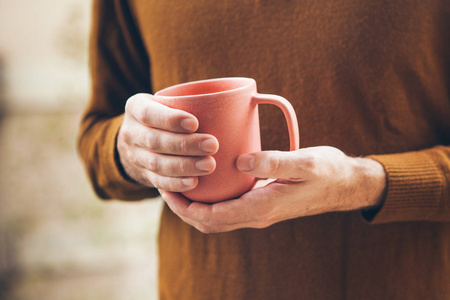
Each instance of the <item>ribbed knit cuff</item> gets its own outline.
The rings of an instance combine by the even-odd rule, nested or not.
[[[112,193],[114,198],[130,200],[137,200],[139,199],[156,197],[159,195],[158,190],[154,188],[149,188],[135,182],[128,178],[124,172],[117,154],[116,145],[116,141],[117,135],[123,120],[123,115],[110,120],[105,133],[105,150],[106,154],[105,167],[105,176],[108,183],[105,184]]]
[[[442,195],[445,182],[443,177],[438,167],[428,155],[424,152],[406,152],[408,153],[368,156],[383,165],[387,173],[388,184],[386,197],[382,206],[378,210],[363,212],[363,217],[368,221],[372,223],[384,223],[402,221],[417,221],[426,220],[438,210],[441,203]]]

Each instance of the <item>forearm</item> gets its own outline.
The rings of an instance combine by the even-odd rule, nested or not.
[[[382,204],[385,198],[387,183],[387,178],[385,170],[382,164],[377,161],[370,158],[354,158],[354,166],[358,187],[362,192],[360,197],[354,200],[358,209],[367,210],[377,210]]]
[[[111,1],[101,0],[94,0],[93,5],[93,16],[91,29],[89,54],[90,58],[91,88],[91,97],[81,123],[79,138],[79,151],[94,189],[99,196],[106,199],[111,198],[133,200],[157,196],[157,190],[148,188],[126,179],[117,160],[116,139],[118,131],[122,123],[125,104],[128,98],[135,94],[142,92],[151,92],[150,67],[149,59],[141,38],[132,10],[127,1],[114,2],[118,5],[111,5]]]

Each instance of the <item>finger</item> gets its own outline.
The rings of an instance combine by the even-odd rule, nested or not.
[[[188,157],[167,155],[151,153],[141,148],[134,151],[133,158],[130,158],[135,164],[151,172],[161,176],[178,177],[187,177],[207,175],[213,172],[216,166],[216,161],[212,156],[198,157]]]
[[[209,233],[226,232],[242,228],[263,228],[273,224],[267,221],[267,211],[260,206],[261,195],[257,196],[258,202],[255,197],[250,197],[225,201],[213,204],[207,204],[195,202],[191,202],[181,195],[164,191],[160,191],[163,198],[174,213],[178,215],[182,220],[204,233]]]
[[[147,173],[147,177],[149,181],[155,188],[172,192],[186,192],[191,190],[195,188],[198,184],[198,177],[168,177],[162,176],[152,173],[148,171]]]
[[[163,199],[172,211],[182,219],[186,223],[198,229],[202,227],[199,214],[191,212],[187,212],[192,210],[191,206],[195,204],[195,202],[193,202],[184,197],[183,195],[165,190],[159,190],[159,191]],[[207,207],[207,204],[198,204],[197,207],[203,207],[203,206]]]
[[[264,228],[272,224],[270,220],[272,217],[272,211],[271,200],[268,196],[266,190],[263,188],[257,188],[243,195],[239,198],[221,202],[214,204],[212,208],[213,215],[211,217],[212,221],[220,220],[222,227],[228,230],[234,230],[240,228]]]
[[[219,148],[219,144],[217,140],[213,135],[197,133],[185,134],[175,133],[158,129],[147,127],[138,122],[125,122],[120,128],[118,140],[124,142],[128,145],[141,147],[157,153],[178,155],[197,156],[211,155],[216,153]]]
[[[198,121],[196,117],[184,111],[168,107],[155,101],[152,95],[148,94],[137,94],[128,99],[125,108],[126,113],[130,114],[139,122],[149,127],[157,128],[169,131],[183,133],[190,133],[195,132],[198,128]]]
[[[162,197],[172,211],[182,219],[186,223],[194,227],[198,230],[203,233],[211,233],[229,231],[225,226],[219,226],[218,224],[220,220],[215,220],[215,222],[211,222],[212,210],[213,205],[196,202],[193,202],[182,196],[181,194],[169,192],[162,190],[160,190]]]
[[[216,138],[212,135],[196,133],[190,134],[182,134],[154,129],[141,130],[136,138],[135,145],[145,148],[153,152],[164,154],[190,156],[202,156],[215,154],[219,148],[219,144]]]
[[[163,199],[174,213],[180,216],[180,217],[184,215],[184,212],[189,206],[192,202],[187,199],[180,194],[171,192],[167,190],[160,189],[159,191]]]
[[[292,216],[286,218],[285,209],[281,209],[279,200],[283,199],[284,195],[292,193],[293,185],[281,184],[275,181],[270,182],[266,180],[265,183],[268,184],[259,188],[255,188],[241,196],[240,198],[215,204],[214,210],[215,212],[214,219],[227,220],[227,226],[228,230],[232,230],[242,228],[266,228],[282,220],[292,218]]]
[[[237,160],[237,168],[242,172],[249,175],[260,178],[292,178],[292,180],[300,180],[307,175],[308,170],[312,167],[313,159],[310,155],[304,155],[299,151],[286,152],[276,151],[264,151],[241,155]]]

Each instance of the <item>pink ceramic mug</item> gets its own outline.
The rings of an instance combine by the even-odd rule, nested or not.
[[[278,106],[283,112],[287,121],[289,133],[291,151],[299,148],[299,131],[295,112],[291,104],[284,98],[274,95],[258,94],[255,80],[249,78],[231,77],[190,82],[173,86],[159,91],[155,95],[155,100],[169,107],[183,110],[196,116],[199,122],[199,127],[197,132],[210,134],[216,137],[219,142],[219,151],[213,156],[216,161],[216,169],[211,175],[199,176],[199,182],[196,188],[182,194],[187,198],[194,201],[209,203],[217,202],[238,197],[253,188],[257,179],[239,172],[236,166],[236,160],[241,154],[261,151],[260,131],[258,109],[258,104],[272,104]]]

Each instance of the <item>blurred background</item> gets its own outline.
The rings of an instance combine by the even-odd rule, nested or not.
[[[92,191],[76,151],[76,137],[81,114],[87,102],[89,87],[88,60],[87,52],[91,7],[91,0],[0,0],[0,249],[0,299],[16,300],[41,299],[53,300],[86,299],[157,299],[157,273],[156,241],[162,199],[130,203],[115,201],[104,202],[98,199]]]

